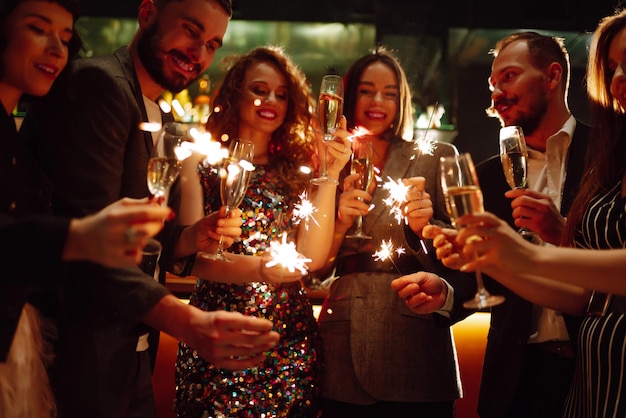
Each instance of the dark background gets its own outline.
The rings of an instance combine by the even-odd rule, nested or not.
[[[488,53],[498,39],[512,31],[533,30],[564,37],[571,59],[571,76],[569,104],[573,114],[584,121],[589,122],[584,85],[584,76],[589,36],[601,18],[626,5],[626,0],[531,0],[510,2],[489,0],[319,0],[310,3],[298,0],[233,0],[234,19],[304,22],[356,22],[373,23],[376,27],[377,42],[383,43],[392,42],[396,48],[412,85],[416,107],[423,110],[429,104],[438,103],[445,104],[446,112],[442,120],[444,126],[454,130],[454,144],[462,151],[470,151],[477,162],[497,152],[498,121],[487,117],[484,110],[491,104],[486,80],[490,71],[491,57]],[[82,15],[98,17],[136,17],[139,0],[81,0]]]

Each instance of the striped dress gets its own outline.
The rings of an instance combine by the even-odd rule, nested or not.
[[[573,383],[565,405],[564,417],[568,418],[617,417],[622,418],[626,417],[626,317],[624,313],[614,312],[610,312],[604,316],[587,316],[582,323],[578,339],[578,347],[579,351]],[[606,193],[598,196],[592,200],[583,220],[581,229],[576,241],[576,247],[594,249],[626,248],[626,199],[621,196],[622,182]],[[626,277],[616,277],[615,280],[626,280]]]

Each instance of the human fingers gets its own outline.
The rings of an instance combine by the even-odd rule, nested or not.
[[[393,280],[392,279],[391,286],[392,290],[399,292],[407,286],[413,283],[415,283],[415,279],[414,278],[416,273],[415,273],[407,275],[401,276]]]
[[[442,228],[436,225],[429,224],[424,226],[422,230],[422,234],[425,238],[430,239],[434,239],[434,238],[442,233]]]
[[[425,189],[425,177],[421,176],[415,176],[417,177],[412,177],[404,179],[403,178],[403,182],[406,186],[410,186],[407,192],[407,200],[413,200],[421,198],[422,193],[424,193]]]
[[[429,193],[425,192],[419,194],[416,198],[407,202],[404,207],[404,212],[406,216],[418,218],[425,218],[430,219],[434,213],[432,201]]]
[[[270,259],[269,254],[265,254],[261,257],[260,266],[260,276],[267,282],[276,284],[296,281],[302,279],[306,273],[306,269],[303,273],[301,270],[294,268],[290,269],[280,264],[280,263],[273,265],[273,263],[269,263]]]

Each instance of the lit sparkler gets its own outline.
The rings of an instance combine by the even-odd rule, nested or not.
[[[270,244],[270,260],[264,265],[268,268],[279,265],[287,269],[292,273],[298,270],[303,274],[307,273],[308,269],[305,263],[309,263],[313,260],[304,256],[296,250],[296,245],[292,242],[287,242],[287,234],[283,232],[281,242],[273,241]]]
[[[308,220],[312,219],[315,224],[320,226],[313,215],[318,210],[307,197],[308,196],[306,190],[303,193],[299,195],[300,199],[300,203],[294,205],[293,214],[293,219],[295,224],[297,225],[303,220],[307,221],[305,224],[305,228],[308,230]]]
[[[347,137],[348,140],[353,141],[358,138],[366,136],[371,135],[371,132],[365,128],[358,126],[352,131],[352,134]]]
[[[413,150],[419,151],[419,155],[424,155],[424,154],[433,156],[434,148],[435,148],[436,138],[428,136],[432,123],[433,118],[439,106],[437,101],[434,106],[434,109],[430,116],[427,128],[421,137],[417,138],[415,142],[416,146]],[[411,159],[415,158],[414,154]]]
[[[393,255],[394,251],[399,256],[405,254],[405,250],[402,246],[394,250],[394,246],[391,240],[387,241],[382,241],[380,249],[375,252],[372,256],[375,261],[384,261],[388,259],[393,265],[401,275],[401,272],[393,260]]]
[[[382,201],[390,208],[390,212],[398,222],[399,225],[404,217],[401,207],[403,203],[407,201],[407,194],[411,186],[408,186],[403,183],[402,178],[395,181],[388,176],[388,181],[383,184],[383,189],[387,190],[390,196]]]

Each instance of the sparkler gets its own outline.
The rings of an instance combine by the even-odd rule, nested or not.
[[[181,161],[189,157],[195,152],[206,157],[206,161],[210,164],[216,164],[228,157],[228,150],[222,146],[219,142],[213,140],[211,134],[207,132],[194,127],[188,130],[188,137],[194,141],[183,140],[180,146],[175,149],[176,157]],[[159,122],[143,122],[139,124],[139,129],[148,132],[156,132],[163,128]]]
[[[287,242],[287,234],[283,232],[281,242],[273,241],[270,244],[270,260],[264,265],[268,268],[279,265],[287,269],[292,273],[298,270],[303,274],[307,273],[308,269],[305,263],[311,262],[312,260],[304,256],[296,250],[296,245],[292,242]]]
[[[393,265],[400,274],[402,274],[401,272],[393,260],[394,246],[391,240],[387,241],[382,241],[380,249],[375,252],[372,256],[375,261],[384,261],[388,259]],[[405,249],[402,247],[398,247],[400,248],[395,249],[395,253],[399,256],[403,255],[405,253]]]
[[[395,181],[388,176],[388,181],[384,183],[382,187],[389,192],[389,197],[382,201],[390,208],[390,212],[398,222],[399,225],[404,217],[401,208],[402,204],[407,201],[407,194],[411,186],[408,186],[403,183],[401,178]]]
[[[352,142],[356,139],[366,136],[371,135],[371,132],[365,128],[358,126],[351,132],[353,133],[346,138]]]
[[[303,193],[299,195],[300,199],[300,203],[294,205],[293,214],[293,219],[295,224],[297,225],[303,220],[307,221],[305,224],[305,228],[308,230],[308,220],[312,219],[315,224],[319,226],[319,224],[313,215],[318,210],[307,197],[308,196],[306,190]]]
[[[419,155],[433,155],[435,145],[436,141],[436,138],[429,138],[428,134],[432,125],[432,121],[435,114],[439,106],[437,101],[434,106],[434,109],[430,116],[427,128],[426,129],[421,138],[417,138],[415,142],[416,146],[414,149],[419,152]],[[414,154],[411,158],[412,159],[416,158]]]

